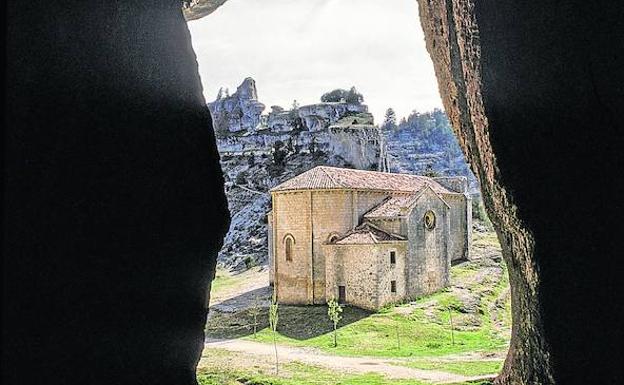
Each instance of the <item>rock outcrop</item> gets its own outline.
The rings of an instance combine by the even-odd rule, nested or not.
[[[326,152],[342,158],[348,163],[359,169],[372,169],[377,167],[380,150],[380,134],[366,105],[343,102],[310,104],[287,110],[279,106],[272,106],[270,112],[264,116],[265,105],[258,101],[258,94],[254,79],[246,78],[233,94],[224,96],[221,89],[216,100],[208,104],[213,117],[219,150],[223,155],[264,154],[271,154],[278,143],[285,144],[292,153]]]
[[[255,82],[252,78],[246,78],[232,95],[223,95],[223,89],[220,90],[216,100],[208,105],[212,115],[216,134],[218,138],[226,137],[231,134],[240,133],[254,133],[260,126],[261,115],[266,106],[258,101],[257,92]]]

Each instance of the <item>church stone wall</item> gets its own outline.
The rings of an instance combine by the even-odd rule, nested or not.
[[[273,194],[273,218],[275,253],[274,260],[275,273],[274,278],[278,298],[281,303],[300,304],[306,304],[311,302],[312,287],[310,282],[311,260],[311,249],[312,241],[310,236],[311,232],[310,210],[311,206],[311,193],[307,191]],[[286,260],[284,239],[287,235],[291,235],[295,241],[293,246],[292,261]]]
[[[274,249],[273,240],[273,215],[271,211],[267,215],[267,229],[268,251],[269,277],[269,284],[272,285],[274,284],[274,264],[273,247]]]
[[[450,227],[449,238],[449,256],[452,261],[469,258],[469,252],[471,240],[472,216],[472,202],[469,194],[444,194],[443,199],[450,205],[449,218]]]
[[[405,291],[405,242],[394,242],[390,243],[349,245],[325,245],[326,259],[328,266],[326,284],[327,297],[338,299],[338,286],[345,286],[346,302],[351,305],[371,310],[377,310],[386,303],[393,302],[401,299]],[[394,266],[390,264],[389,253],[391,249],[397,251],[397,262]],[[391,280],[397,280],[397,294],[391,293],[390,286]]]
[[[313,213],[313,241],[314,261],[315,265],[314,270],[314,303],[319,304],[326,303],[327,299],[325,293],[326,284],[325,280],[326,274],[326,264],[323,246],[328,240],[333,233],[343,233],[353,228],[354,224],[352,215],[353,209],[352,192],[343,190],[330,190],[326,191],[312,191]]]
[[[356,222],[355,227],[361,222],[363,215],[386,200],[389,195],[387,192],[361,191],[353,191],[356,210]]]
[[[450,256],[463,255],[469,241],[463,229],[470,227],[470,205],[466,203],[465,196],[460,194],[449,199],[450,210],[438,196],[430,190],[424,191],[416,206],[407,218],[392,220],[371,220],[373,224],[389,232],[405,235],[409,241],[359,245],[325,245],[331,235],[345,233],[361,223],[363,214],[384,201],[389,194],[378,192],[343,190],[281,192],[273,194],[273,210],[269,216],[272,245],[270,260],[272,271],[270,278],[275,283],[279,301],[286,304],[322,304],[333,296],[337,297],[339,284],[347,286],[347,303],[369,309],[376,309],[389,302],[433,292],[447,285],[449,281]],[[423,216],[428,209],[436,213],[436,227],[432,230],[425,230]],[[292,262],[285,259],[285,236],[291,236],[295,239]],[[389,247],[394,247],[397,252],[394,266],[389,263]],[[393,294],[390,290],[390,281],[396,281],[397,292]]]
[[[448,208],[440,198],[430,190],[426,190],[411,213],[408,220],[408,244],[407,261],[408,265],[407,284],[408,297],[413,297],[434,292],[449,284],[450,259],[448,254],[449,219]],[[431,230],[425,228],[423,217],[428,210],[432,210],[435,214],[436,220],[436,227]]]
[[[277,274],[279,302],[293,304],[326,304],[325,288],[326,266],[323,246],[334,233],[344,234],[358,225],[361,215],[383,201],[388,194],[364,191],[335,190],[284,192],[273,194],[273,222],[274,244],[273,267],[277,261]],[[293,261],[286,261],[284,237],[290,233],[295,239]],[[274,275],[273,282],[277,281]]]
[[[383,230],[389,233],[394,234],[405,236],[407,233],[407,221],[403,218],[382,218],[384,219],[376,218],[366,219],[366,221]]]
[[[378,309],[389,303],[399,302],[405,298],[408,294],[407,289],[407,241],[400,241],[386,244],[380,247],[380,252],[378,255],[378,281],[377,279],[378,293],[377,299],[378,305]],[[396,251],[396,264],[390,264],[390,251]],[[396,293],[391,293],[391,282],[396,281]]]

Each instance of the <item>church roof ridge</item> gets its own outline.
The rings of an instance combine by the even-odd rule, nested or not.
[[[384,191],[409,192],[414,193],[419,191],[427,185],[435,192],[439,194],[447,194],[452,192],[431,178],[424,176],[409,174],[391,173],[385,172],[351,169],[326,166],[317,166],[298,175],[278,185],[269,191],[273,192],[299,190],[347,189],[375,190]]]

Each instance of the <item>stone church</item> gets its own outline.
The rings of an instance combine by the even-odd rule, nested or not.
[[[471,199],[467,192],[467,183],[464,177],[429,178],[422,176],[357,170],[320,166],[305,172],[271,189],[272,209],[268,214],[270,277],[280,304],[324,304],[328,299],[335,298],[340,302],[371,310],[378,309],[386,304],[431,293],[448,285],[451,261],[468,258],[471,239]]]

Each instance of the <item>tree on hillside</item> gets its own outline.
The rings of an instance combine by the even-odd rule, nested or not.
[[[357,91],[355,87],[353,86],[347,93],[345,100],[347,103],[354,104],[361,104],[364,100],[363,95]]]
[[[351,87],[351,90],[339,89],[335,89],[322,95],[321,98],[321,102],[346,102],[352,104],[361,104],[364,100],[363,95],[357,91],[355,87]]]
[[[274,143],[273,148],[273,163],[279,166],[284,166],[285,164],[285,159],[287,155],[287,151],[284,147],[284,143],[280,140],[279,140]]]
[[[393,130],[397,128],[396,121],[396,115],[395,111],[391,108],[388,108],[386,111],[383,123],[382,124],[382,129],[385,131]]]
[[[346,92],[348,91],[341,89],[336,89],[322,95],[321,98],[321,102],[341,102],[345,100]]]

